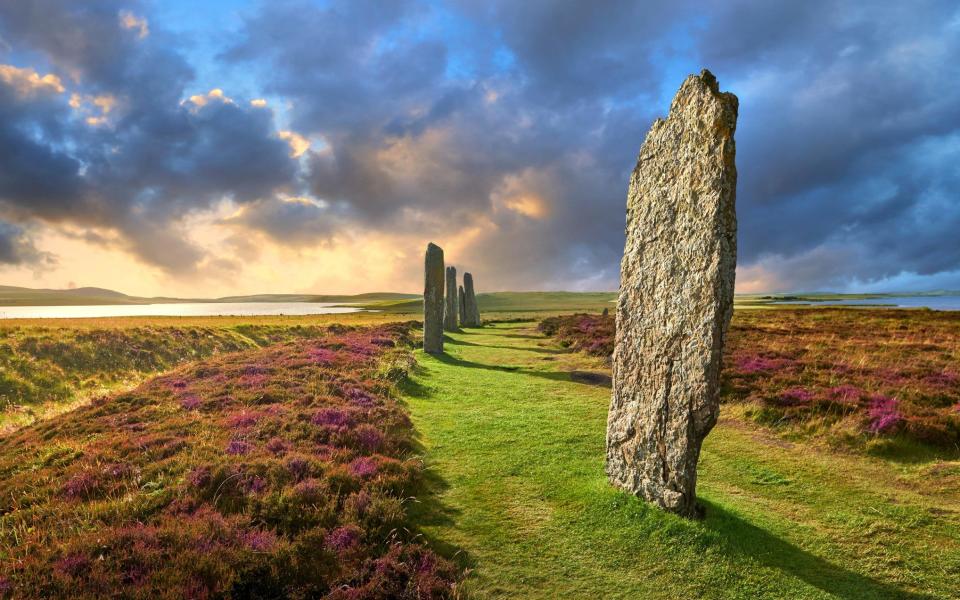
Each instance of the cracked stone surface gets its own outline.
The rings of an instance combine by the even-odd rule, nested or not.
[[[625,250],[621,266],[621,286],[616,315],[617,331],[613,362],[613,391],[608,419],[606,469],[610,482],[670,511],[692,518],[701,513],[696,503],[697,464],[703,440],[716,423],[719,411],[719,382],[722,348],[732,313],[736,257],[736,173],[734,136],[739,105],[735,95],[721,92],[715,77],[707,70],[698,75],[687,78],[672,101],[668,118],[655,121],[642,147],[629,185]]]
[[[444,288],[445,282],[444,257],[442,248],[429,242],[425,256],[424,318],[423,336],[424,344],[424,351],[430,353],[443,353],[443,348]]]

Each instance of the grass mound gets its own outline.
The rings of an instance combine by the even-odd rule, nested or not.
[[[452,565],[415,541],[404,502],[419,486],[421,466],[411,456],[413,430],[405,411],[393,400],[394,383],[410,364],[408,324],[366,329],[330,328],[323,337],[195,362],[120,395],[104,398],[55,420],[22,429],[0,441],[0,595],[15,597],[98,597],[193,598],[220,597],[441,598],[451,595],[458,572]]]
[[[18,327],[0,328],[0,426],[8,429],[31,422],[39,417],[69,409],[73,400],[86,398],[105,391],[138,383],[146,377],[195,360],[237,351],[253,349],[282,341],[313,338],[325,335],[326,328],[315,326],[279,326],[240,324],[233,326],[142,326],[127,328],[109,327]]]
[[[901,439],[956,451],[960,444],[960,313],[917,310],[838,309],[797,310],[779,309],[759,311],[737,311],[732,321],[724,356],[723,401],[748,404],[748,415],[760,423],[809,432],[831,431],[836,439],[884,450],[892,440]],[[615,327],[613,316],[579,314],[542,320],[539,329],[565,346],[606,357],[612,353]]]

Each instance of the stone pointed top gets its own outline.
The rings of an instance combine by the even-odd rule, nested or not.
[[[708,102],[707,98],[719,101],[723,106],[722,112],[727,114],[727,121],[731,114],[734,125],[737,117],[739,101],[735,95],[729,92],[721,92],[717,78],[708,69],[703,69],[699,75],[689,75],[678,91],[671,104],[670,111],[671,115],[683,110],[684,105],[689,104],[689,96],[698,95],[705,97],[699,102]]]

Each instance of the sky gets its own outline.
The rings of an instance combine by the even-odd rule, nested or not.
[[[836,291],[851,292],[960,289],[960,8],[954,0],[768,2],[764,0],[649,1],[499,0],[0,0],[0,284],[45,287],[102,286],[137,295],[220,296],[251,293],[420,291],[425,243],[434,241],[445,249],[447,263],[474,273],[479,290],[616,290],[623,246],[627,184],[646,132],[687,76],[707,67],[741,101],[737,136],[738,292]]]

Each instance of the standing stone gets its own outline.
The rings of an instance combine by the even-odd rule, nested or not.
[[[608,419],[606,469],[610,482],[672,512],[691,517],[700,515],[695,496],[698,460],[702,441],[718,420],[721,353],[732,312],[736,256],[736,174],[734,137],[739,101],[732,93],[722,93],[714,76],[705,69],[699,76],[689,76],[673,100],[667,120],[657,119],[647,136],[632,175],[627,200],[626,243],[621,268],[621,285],[616,318],[616,341],[613,359],[613,393]]]
[[[458,301],[459,321],[462,326],[467,321],[466,314],[466,309],[465,292],[463,286],[459,286],[458,295]]]
[[[479,309],[477,303],[474,287],[472,274],[468,273],[464,273],[463,280],[465,304],[465,318],[462,324],[466,327],[479,327],[481,324]]]
[[[444,313],[444,330],[454,332],[458,330],[458,298],[456,274],[456,268],[452,266],[446,268],[446,291]]]
[[[430,353],[443,353],[444,284],[444,262],[443,249],[430,242],[427,247],[425,258],[424,318],[423,336],[424,340],[424,351]]]

